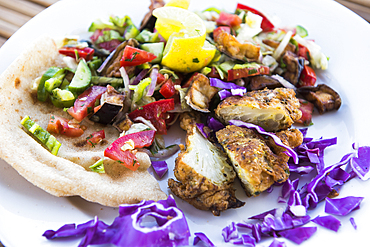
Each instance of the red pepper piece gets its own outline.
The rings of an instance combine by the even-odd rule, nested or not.
[[[82,48],[72,47],[63,47],[59,49],[59,53],[67,56],[72,57],[76,59],[76,50],[80,58],[84,58],[87,61],[91,60],[93,57],[94,53],[94,49],[87,47]]]
[[[120,62],[120,66],[135,66],[143,64],[147,62],[149,62],[156,58],[157,57],[153,54],[149,52],[136,48],[127,45],[124,49],[122,58]]]
[[[253,13],[258,15],[262,17],[263,18],[262,20],[261,27],[263,31],[268,32],[273,30],[274,28],[274,26],[268,18],[263,14],[259,11],[255,9],[245,5],[238,3],[237,5],[237,9],[240,9],[250,11]]]
[[[78,121],[82,121],[88,114],[93,113],[96,100],[100,99],[101,95],[107,90],[107,88],[102,86],[92,86],[86,90],[80,95],[78,97],[75,102],[73,107],[69,108],[67,112]]]
[[[315,71],[310,67],[308,65],[304,65],[304,67],[301,73],[299,82],[297,86],[299,87],[308,86],[314,86],[317,80]]]
[[[251,76],[260,75],[268,75],[269,73],[269,67],[265,66],[261,66],[258,68],[248,68],[234,69],[228,70],[228,81],[232,81],[233,80],[247,77]]]
[[[296,123],[304,124],[302,125],[308,126],[312,124],[312,116],[314,109],[314,105],[310,102],[307,101],[303,99],[299,99],[300,105],[300,109],[302,113],[302,117],[298,120],[297,119]]]
[[[74,124],[69,124],[69,120],[55,115],[51,115],[47,128],[47,131],[52,132],[50,133],[60,134],[71,137],[77,137],[81,136],[84,132],[84,131],[79,124],[73,123]]]
[[[241,18],[237,15],[229,13],[228,13],[221,11],[219,15],[219,17],[216,21],[216,24],[219,26],[224,26],[235,27],[240,26],[241,22],[242,22]]]
[[[135,149],[149,146],[153,143],[155,135],[155,131],[153,130],[138,132],[122,136],[112,143],[109,147],[104,150],[104,156],[120,162],[123,165],[129,169],[135,171],[140,165],[137,159],[133,150],[124,150],[120,149],[126,144],[132,141]]]
[[[88,144],[92,146],[93,147],[97,144],[104,139],[105,139],[105,131],[103,130],[99,130],[101,131],[97,131],[93,133],[86,138]]]
[[[304,46],[300,44],[298,44],[298,54],[296,54],[300,57],[306,58],[305,59],[305,60],[310,61],[310,53],[307,47]]]
[[[162,95],[163,97],[167,99],[172,97],[176,92],[176,90],[174,86],[174,84],[171,79],[168,79],[161,87],[159,91]]]
[[[143,106],[130,113],[128,116],[129,116],[134,122],[137,117],[142,117],[145,119],[150,121],[157,130],[158,135],[159,134],[167,134],[166,118],[167,119],[168,118],[168,114],[166,112],[174,109],[174,99],[172,99],[174,98],[156,101]]]

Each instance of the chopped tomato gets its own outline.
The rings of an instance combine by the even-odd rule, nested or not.
[[[216,24],[219,26],[224,26],[235,27],[240,26],[240,25],[242,21],[240,17],[238,15],[234,14],[228,13],[221,11],[219,17],[216,21]]]
[[[314,86],[317,80],[315,71],[309,66],[308,65],[304,65],[304,67],[301,73],[299,82],[297,86],[299,87],[308,86]]]
[[[51,115],[47,128],[47,131],[52,132],[50,133],[60,134],[71,137],[77,137],[81,136],[84,132],[84,131],[79,124],[69,122],[71,121],[65,118],[54,115]]]
[[[262,20],[261,27],[263,31],[268,32],[273,30],[274,28],[274,26],[268,18],[263,14],[259,11],[255,9],[245,5],[238,3],[237,5],[237,9],[240,9],[250,11],[253,13],[258,15],[262,17],[263,18]]]
[[[166,120],[168,117],[167,111],[173,110],[175,105],[173,97],[169,99],[161,100],[150,103],[139,108],[132,112],[128,115],[130,119],[134,121],[138,121],[139,120],[134,120],[138,117],[142,117],[147,120],[151,122],[153,126],[157,129],[157,133],[160,134],[167,134],[167,131]]]
[[[156,58],[157,57],[153,54],[149,52],[136,48],[127,45],[124,49],[122,58],[120,62],[120,66],[135,66],[143,64],[147,62],[149,62]]]
[[[78,121],[81,121],[87,116],[91,113],[93,113],[94,109],[95,103],[107,89],[106,87],[100,86],[92,86],[86,90],[80,95],[78,97],[74,103],[74,106],[69,108],[67,112]]]
[[[307,101],[303,99],[299,99],[300,105],[300,109],[302,113],[302,117],[298,120],[297,119],[296,123],[304,124],[302,125],[308,126],[312,124],[312,116],[314,108],[314,105],[310,102]]]
[[[166,78],[163,74],[159,73],[158,72],[156,84],[159,85],[163,83],[166,79]]]
[[[298,44],[298,56],[301,57],[305,58],[305,60],[310,61],[310,53],[307,47],[304,46],[300,44]]]
[[[169,78],[161,87],[159,91],[162,95],[163,97],[167,99],[172,97],[176,92],[173,81]]]
[[[59,53],[67,56],[72,57],[76,59],[76,51],[77,51],[79,58],[83,58],[87,61],[91,60],[93,57],[94,53],[94,49],[87,47],[82,48],[72,47],[63,47],[59,49]]]
[[[104,139],[105,139],[105,131],[103,130],[99,130],[101,131],[97,131],[93,133],[86,138],[88,144],[92,146],[93,147]]]
[[[140,165],[135,155],[135,151],[134,149],[138,148],[147,147],[153,144],[155,135],[155,131],[153,130],[138,132],[122,136],[112,143],[109,147],[104,150],[104,156],[120,162],[123,165],[129,169],[133,170],[133,171],[137,170]],[[128,147],[126,148],[124,147],[125,143]]]
[[[215,69],[217,68],[213,66],[211,69],[211,72],[208,74],[207,75],[208,77],[221,79],[220,75],[217,69]]]
[[[214,38],[218,36],[221,32],[226,32],[230,34],[231,32],[231,30],[229,26],[219,26],[221,27],[217,27],[213,32],[213,36]]]
[[[228,70],[228,81],[232,81],[233,80],[247,77],[251,76],[260,75],[265,75],[269,74],[269,67],[265,66],[261,66],[258,68],[248,68],[234,69]]]

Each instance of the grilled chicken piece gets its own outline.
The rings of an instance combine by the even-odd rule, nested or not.
[[[172,179],[167,180],[169,187],[174,194],[199,209],[204,210],[210,210],[215,216],[219,216],[221,211],[231,208],[237,208],[243,206],[244,202],[239,201],[235,196],[235,191],[233,187],[233,182],[236,176],[232,166],[228,163],[226,154],[202,136],[194,123],[192,127],[187,129],[186,149],[181,152],[177,158],[174,170],[174,174],[179,182]]]
[[[321,115],[325,112],[333,110],[337,110],[340,108],[341,104],[341,98],[339,94],[334,90],[328,86],[324,84],[320,84],[315,87],[302,87],[298,89],[298,92],[302,94],[306,100],[314,104],[315,106],[318,110]]]
[[[265,138],[251,129],[244,128],[233,125],[230,125],[225,128],[216,132],[216,136],[219,142],[223,147],[231,161],[235,169],[245,191],[248,196],[256,196],[271,187],[276,182],[281,183],[287,180],[289,176],[289,169],[287,163],[289,157],[284,153],[285,149],[276,145],[272,139],[273,138]],[[303,137],[299,130],[291,132],[287,130],[278,135],[285,144],[295,146],[299,143],[302,143]]]
[[[245,43],[241,44],[234,36],[222,30],[219,34],[214,36],[214,40],[216,44],[217,49],[231,57],[239,60],[251,62],[254,61],[258,61],[258,60],[260,56],[260,47],[251,43]]]
[[[194,77],[190,83],[190,85],[185,97],[186,103],[193,109],[202,112],[206,113],[210,112],[208,109],[209,103],[212,99],[214,95],[218,92],[217,88],[210,85],[210,82],[208,78],[204,75],[200,73],[195,76]]]
[[[263,128],[267,131],[277,131],[290,128],[295,121],[301,118],[302,113],[299,109],[300,105],[299,101],[295,96],[294,90],[285,88],[277,88],[273,90],[266,89],[257,91],[248,92],[243,97],[237,96],[232,96],[225,99],[217,106],[216,113],[217,117],[225,123],[228,123],[229,120],[242,120],[242,121],[255,124]]]

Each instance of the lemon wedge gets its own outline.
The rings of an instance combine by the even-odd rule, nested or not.
[[[186,73],[197,71],[208,65],[212,60],[215,54],[216,50],[214,46],[207,41],[203,41],[203,46],[199,47],[199,44],[190,38],[186,38],[171,36],[166,46],[163,56],[162,61],[162,65],[168,67],[173,70],[181,72]],[[193,49],[196,44],[197,48]]]
[[[190,4],[190,0],[170,0],[169,2],[165,4],[166,7],[169,6],[177,7],[185,9],[189,9],[188,8]]]
[[[188,10],[181,8],[169,6],[164,7],[155,9],[152,14],[157,17],[156,26],[155,26],[157,30],[167,41],[161,64],[170,68],[176,71],[187,73],[199,70],[208,64],[212,59],[217,49],[206,40],[206,27],[204,21],[196,14]]]
[[[204,36],[205,39],[206,31],[206,27],[203,20],[199,16],[192,12],[188,10],[181,8],[177,7],[167,6],[168,7],[163,7],[153,10],[153,14],[157,19],[155,26],[156,29],[162,37],[166,40],[168,40],[170,35],[174,33],[182,30],[186,30],[188,36]]]

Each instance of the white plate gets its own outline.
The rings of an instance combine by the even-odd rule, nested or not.
[[[326,138],[338,136],[338,145],[329,148],[326,153],[326,164],[332,164],[338,161],[343,155],[351,150],[351,144],[355,141],[359,141],[361,145],[369,145],[370,132],[367,126],[369,116],[367,102],[370,90],[368,73],[370,52],[370,25],[352,12],[333,1],[313,0],[296,1],[292,0],[241,0],[240,2],[264,11],[270,15],[277,15],[281,20],[280,26],[294,26],[298,24],[308,28],[309,38],[313,39],[321,46],[324,53],[330,57],[328,70],[318,74],[319,81],[326,83],[338,91],[342,98],[343,104],[339,111],[314,117],[314,126],[309,128],[308,136],[318,138],[322,136]],[[118,214],[118,210],[88,202],[78,197],[62,198],[54,197],[29,183],[7,164],[0,159],[0,238],[4,245],[17,247],[30,246],[77,246],[79,239],[49,241],[42,237],[44,230],[56,229],[67,223],[83,223],[98,215],[101,220],[111,223]],[[85,31],[96,18],[103,18],[113,14],[120,16],[129,14],[138,25],[148,8],[149,0],[128,1],[116,0],[99,1],[95,0],[63,0],[50,7],[31,20],[10,38],[0,50],[0,74],[13,61],[30,42],[43,34],[59,37],[74,31]],[[345,217],[339,217],[343,224],[337,234],[318,226],[318,230],[311,239],[305,242],[300,246],[325,246],[329,244],[333,246],[363,246],[369,242],[368,238],[370,213],[370,183],[354,179],[345,185],[340,193],[341,197],[351,195],[365,197],[360,209]],[[279,188],[270,194],[265,193],[256,198],[247,198],[238,186],[237,196],[247,203],[243,208],[223,212],[220,217],[215,217],[209,212],[198,210],[176,198],[179,207],[185,212],[192,233],[202,231],[218,246],[224,245],[220,230],[232,221],[237,221],[279,206],[276,201],[279,193]],[[212,1],[212,5],[228,11],[234,11],[237,1]],[[194,0],[189,7],[193,10],[202,10],[211,6],[209,1]],[[180,141],[183,134],[180,129],[171,129],[169,139]],[[173,176],[172,167],[170,172],[160,183],[163,190],[168,192],[166,184],[167,178]],[[323,205],[309,212],[313,216],[324,214]],[[356,231],[349,222],[350,216],[354,218],[358,226]],[[261,242],[259,246],[269,246],[271,240]],[[295,244],[286,240],[289,246],[295,246]],[[173,167],[173,159],[169,164]]]

